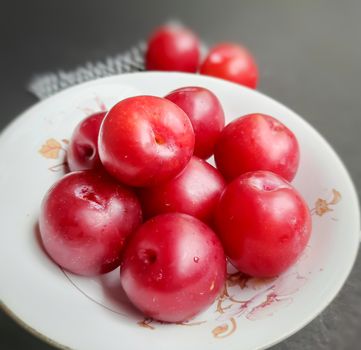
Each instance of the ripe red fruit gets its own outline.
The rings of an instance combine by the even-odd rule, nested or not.
[[[225,251],[233,265],[242,272],[249,275],[259,277],[273,277],[279,275],[294,263],[303,251],[309,239],[311,231],[311,217],[307,205],[301,196],[287,181],[273,173],[265,171],[258,171],[244,174],[232,181],[222,194],[216,210],[215,221],[218,234],[223,244]]]
[[[242,174],[250,171],[267,170],[275,173],[283,177],[288,181],[292,181],[297,171],[299,163],[299,146],[295,135],[284,124],[272,117],[262,114],[250,114],[235,120],[226,126],[223,130],[215,148],[215,159],[217,167],[227,180],[231,180]]]
[[[67,158],[69,169],[72,171],[100,168],[101,167],[101,163],[98,152],[98,138],[100,126],[107,112],[100,112],[90,116],[81,121],[76,127],[72,135],[67,154]]]
[[[222,43],[212,48],[200,68],[200,72],[201,74],[213,76],[227,80],[255,89],[258,81],[258,70],[256,62],[250,52],[245,48],[236,44],[228,43]]]
[[[194,148],[194,132],[190,121],[186,114],[176,105],[165,99],[153,96],[138,96],[125,99],[116,104],[108,113],[101,126],[99,137],[99,152],[101,161],[108,172],[120,181],[131,186],[145,186],[156,185],[172,178],[182,171],[192,156]]]
[[[208,89],[200,87],[185,87],[175,90],[168,94],[165,98],[178,105],[187,114],[191,121],[195,135],[195,144],[194,155],[204,159],[209,158],[213,153],[215,145],[225,124],[225,119],[222,107],[217,97]]]
[[[200,158],[193,157],[180,175],[158,186],[140,189],[138,193],[141,201],[144,215],[147,218],[163,213],[172,212],[179,212],[191,215],[206,222],[211,222],[215,207],[222,192],[226,184],[218,170]]]
[[[44,248],[53,260],[62,267],[74,273],[82,275],[94,275],[111,271],[119,265],[119,255],[123,247],[125,240],[138,226],[141,222],[141,210],[139,202],[132,191],[117,183],[108,175],[103,172],[91,170],[69,173],[50,188],[43,200],[39,222],[40,232]]]
[[[172,322],[181,322],[191,318],[211,305],[222,289],[224,285],[226,273],[226,262],[222,246],[216,234],[207,226],[195,218],[185,214],[173,213],[157,216],[142,225],[133,235],[124,253],[121,266],[121,284],[132,303],[146,315],[161,321]]]
[[[200,56],[199,41],[195,34],[188,29],[177,26],[166,26],[159,28],[153,33],[148,41],[148,45],[145,58],[146,70],[175,71],[189,72],[193,73],[197,71]]]

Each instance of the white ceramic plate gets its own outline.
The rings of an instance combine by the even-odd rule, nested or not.
[[[149,350],[176,349],[198,350],[229,349],[258,349],[267,347],[287,337],[307,324],[330,303],[344,283],[353,265],[359,245],[359,211],[356,193],[346,169],[330,146],[312,127],[288,108],[258,92],[224,81],[204,76],[175,73],[135,73],[98,80],[66,90],[36,105],[21,115],[0,136],[0,156],[2,167],[0,174],[1,212],[0,257],[0,295],[5,309],[31,331],[58,346],[80,350],[118,349],[137,350],[145,348]],[[130,306],[119,287],[118,270],[98,278],[84,278],[66,273],[53,263],[42,250],[38,240],[37,223],[40,203],[45,192],[62,174],[67,142],[75,125],[86,116],[101,109],[109,108],[116,102],[126,97],[141,94],[164,95],[172,89],[191,85],[203,86],[212,90],[221,99],[228,122],[237,117],[252,112],[262,112],[277,117],[296,133],[301,149],[301,164],[294,184],[304,196],[313,213],[313,232],[309,246],[297,264],[276,280],[247,279],[237,274],[232,275],[228,283],[228,297],[224,295],[207,311],[188,323],[178,325],[162,324],[145,319]]]

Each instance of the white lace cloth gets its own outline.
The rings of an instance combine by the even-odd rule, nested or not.
[[[101,61],[93,62],[87,62],[84,66],[80,66],[70,71],[59,70],[58,72],[41,74],[34,77],[27,86],[28,91],[40,99],[46,98],[66,88],[91,80],[118,74],[140,71],[144,70],[144,55],[146,46],[144,42],[141,42],[125,52],[112,57],[108,57]]]

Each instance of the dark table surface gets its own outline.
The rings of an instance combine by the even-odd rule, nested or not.
[[[361,1],[197,1],[64,1],[1,1],[0,14],[0,125],[1,129],[22,111],[37,101],[24,88],[33,74],[60,69],[70,69],[89,60],[94,61],[122,51],[145,37],[153,27],[170,19],[177,19],[190,26],[209,44],[223,40],[243,42],[255,55],[260,67],[261,76],[259,89],[295,110],[319,130],[334,147],[345,163],[360,194],[361,186],[361,162],[359,140],[361,123]],[[272,349],[318,350],[323,349],[360,349],[361,335],[361,253],[348,281],[334,302],[317,318],[302,330]],[[22,329],[4,313],[0,311],[0,349],[5,350],[24,349],[51,350],[50,346],[35,338]]]

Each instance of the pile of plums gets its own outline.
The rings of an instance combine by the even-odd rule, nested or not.
[[[168,322],[181,322],[191,318],[211,305],[225,284],[227,260],[242,273],[258,277],[273,277],[279,275],[295,262],[307,244],[312,229],[309,210],[301,195],[290,183],[296,174],[299,162],[299,145],[293,132],[274,117],[257,113],[240,117],[226,126],[222,105],[216,95],[205,87],[181,87],[164,97],[148,96],[134,96],[118,102],[108,112],[91,115],[80,123],[73,132],[67,155],[70,172],[52,186],[43,200],[39,222],[42,241],[46,251],[55,262],[68,271],[85,276],[92,276],[108,272],[120,266],[120,283],[132,303],[149,317]],[[198,65],[197,39],[185,29],[180,33],[163,27],[151,37],[146,57],[149,69],[173,69],[195,71]],[[239,48],[222,45],[211,52],[200,68],[201,72],[222,76],[239,71],[239,81],[255,87],[255,66],[250,64],[251,74],[244,73],[247,68],[231,58],[245,52]],[[216,168],[205,161],[214,154]]]

